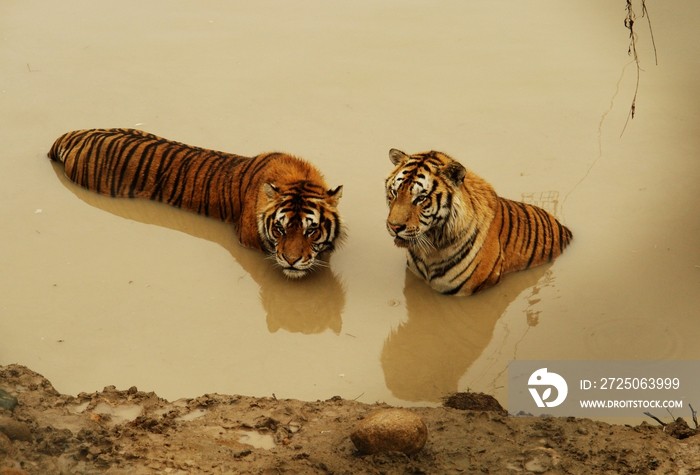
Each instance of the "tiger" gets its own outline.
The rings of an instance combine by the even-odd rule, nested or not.
[[[559,256],[572,239],[572,232],[546,211],[538,207],[499,197],[491,185],[445,153],[432,151],[410,155],[392,148],[388,154],[395,167],[385,181],[386,198],[389,209],[386,226],[397,247],[405,248],[408,267],[437,291],[451,295],[470,295],[495,285],[508,273],[547,263]]]
[[[114,197],[145,198],[165,203],[232,224],[242,245],[269,254],[287,277],[294,279],[303,277],[317,267],[327,265],[322,260],[323,255],[334,251],[346,236],[345,227],[337,209],[343,185],[330,189],[319,170],[304,160],[288,154],[275,152],[249,157],[196,147],[165,139],[137,129],[113,128],[76,130],[64,134],[55,141],[48,154],[50,159],[64,164],[66,176],[75,183],[89,190]]]

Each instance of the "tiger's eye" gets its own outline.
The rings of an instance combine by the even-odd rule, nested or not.
[[[272,231],[272,233],[275,238],[277,238],[281,237],[284,233],[284,228],[278,223],[277,223],[273,226]]]
[[[318,238],[319,230],[317,226],[313,226],[308,228],[305,233],[307,237],[313,238],[314,240],[317,236]]]

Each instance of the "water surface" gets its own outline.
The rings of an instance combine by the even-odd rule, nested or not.
[[[0,364],[21,363],[45,375],[63,394],[98,390],[107,385],[153,391],[170,400],[211,392],[317,400],[334,396],[402,405],[434,404],[451,390],[487,391],[506,404],[507,362],[511,359],[700,359],[695,337],[700,331],[700,138],[698,32],[692,20],[700,14],[697,2],[648,2],[659,58],[657,67],[646,21],[636,21],[642,70],[635,116],[622,134],[634,93],[637,73],[629,55],[623,1],[551,2],[425,2],[279,3],[158,1],[103,3],[73,0],[65,2],[3,2],[0,14]],[[247,155],[280,149],[316,163],[331,186],[345,185],[340,205],[350,236],[324,271],[303,282],[289,282],[260,254],[240,247],[230,226],[157,204],[100,197],[71,185],[45,156],[54,139],[68,130],[95,127],[136,127],[180,142]],[[552,265],[516,274],[481,295],[461,299],[437,295],[406,270],[403,251],[394,247],[385,227],[384,178],[391,168],[387,151],[393,147],[412,153],[436,148],[450,154],[492,183],[502,196],[536,203],[556,214],[575,234],[571,247]]]

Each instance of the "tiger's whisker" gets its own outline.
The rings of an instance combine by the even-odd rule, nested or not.
[[[312,268],[319,267],[330,267],[330,263],[317,259],[315,259],[313,265],[312,263]]]

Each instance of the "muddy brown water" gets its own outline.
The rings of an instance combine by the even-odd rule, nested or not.
[[[488,392],[507,404],[507,362],[512,359],[700,359],[700,152],[700,125],[697,2],[648,2],[659,60],[656,66],[646,19],[635,22],[642,69],[635,118],[624,129],[635,88],[636,71],[629,55],[623,1],[563,2],[411,2],[285,3],[155,1],[110,3],[71,2],[3,2],[0,12],[0,364],[21,363],[46,376],[62,394],[97,390],[107,385],[153,391],[171,400],[211,392],[317,400],[334,396],[401,405],[434,404],[448,392],[468,389]],[[345,185],[340,205],[350,236],[324,271],[303,282],[287,282],[263,255],[241,248],[229,226],[156,203],[101,198],[70,184],[45,156],[54,139],[68,130],[95,127],[138,127],[170,139],[246,155],[281,149],[316,163],[331,186]],[[383,180],[391,168],[387,152],[392,146],[410,153],[439,148],[491,182],[502,196],[538,204],[555,213],[574,233],[573,245],[551,265],[511,275],[500,286],[470,298],[438,296],[405,269],[403,251],[394,247],[386,231]]]

